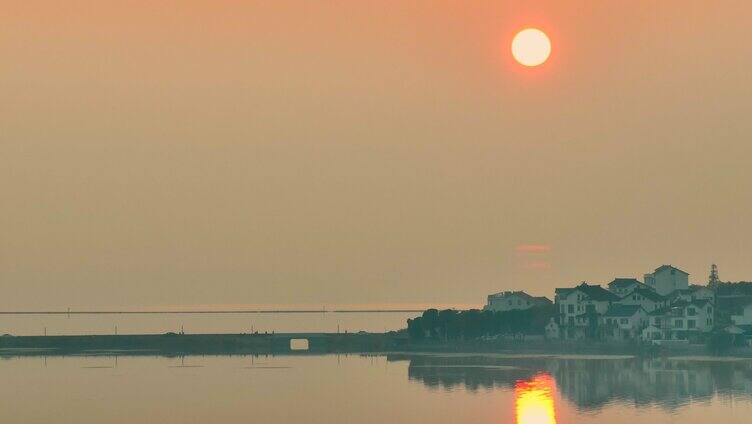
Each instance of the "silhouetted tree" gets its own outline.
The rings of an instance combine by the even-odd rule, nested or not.
[[[425,310],[421,317],[408,320],[408,334],[415,339],[422,339],[426,337],[435,340],[465,340],[476,339],[486,335],[491,336],[501,334],[542,334],[545,326],[551,318],[557,316],[557,311],[554,305],[548,305],[522,310],[516,310],[500,312],[484,311],[476,309],[459,311],[448,309],[440,311],[433,309]]]
[[[413,319],[408,319],[407,323],[408,327],[408,334],[411,339],[420,340],[425,337],[425,333],[422,324],[422,317],[417,317]]]

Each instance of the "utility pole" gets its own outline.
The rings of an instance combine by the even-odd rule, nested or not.
[[[715,290],[720,282],[717,265],[716,264],[712,264],[710,273],[708,281],[708,285],[710,288]]]

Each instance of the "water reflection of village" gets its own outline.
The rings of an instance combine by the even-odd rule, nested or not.
[[[634,405],[657,405],[664,408],[674,409],[690,402],[707,400],[716,395],[745,397],[752,400],[752,363],[747,361],[707,362],[676,359],[598,359],[506,358],[482,356],[468,357],[452,357],[391,355],[389,361],[409,360],[408,374],[410,380],[418,381],[429,387],[451,390],[460,387],[472,392],[480,390],[498,388],[515,389],[519,415],[520,395],[531,396],[539,401],[529,403],[543,409],[549,409],[544,405],[547,392],[553,412],[553,393],[558,390],[562,398],[572,403],[580,410],[597,410],[610,403],[618,403]],[[549,420],[537,419],[529,422],[554,423],[556,418],[552,412]]]

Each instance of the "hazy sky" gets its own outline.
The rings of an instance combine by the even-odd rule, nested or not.
[[[752,3],[744,1],[369,1],[289,0],[267,1],[8,1],[3,2],[0,28],[0,309],[196,307],[200,305],[481,304],[488,293],[513,288],[550,296],[554,288],[585,280],[604,283],[616,276],[639,276],[666,262],[685,269],[693,281],[705,281],[710,263],[718,262],[722,279],[752,279]],[[554,54],[545,66],[530,71],[512,62],[508,46],[516,30],[535,25],[550,35]]]

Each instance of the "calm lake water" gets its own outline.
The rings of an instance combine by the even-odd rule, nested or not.
[[[129,314],[73,314],[69,316],[64,314],[14,314],[0,315],[0,334],[27,335],[51,335],[114,334],[116,326],[119,334],[155,334],[169,332],[179,332],[182,327],[186,333],[237,333],[250,332],[251,328],[260,332],[331,332],[344,331],[355,332],[359,331],[380,332],[405,328],[407,319],[420,315],[420,313],[390,312],[324,312],[315,313],[217,313]]]
[[[747,361],[729,362],[709,362],[678,360],[535,358],[479,356],[327,355],[323,356],[229,356],[170,358],[158,357],[29,357],[0,359],[0,422],[5,423],[411,423],[506,423],[529,424],[575,423],[748,423],[752,414],[752,363]]]

